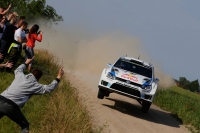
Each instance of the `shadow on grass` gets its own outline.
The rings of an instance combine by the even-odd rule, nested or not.
[[[152,122],[169,126],[174,127],[175,127],[179,128],[182,123],[181,123],[172,117],[171,114],[160,110],[153,109],[152,106],[150,108],[148,112],[149,113],[143,113],[140,105],[137,105],[124,101],[111,98],[105,98],[108,100],[115,101],[114,106],[112,105],[102,104],[102,105],[118,111],[125,114],[142,119]]]
[[[177,116],[179,115],[175,114],[171,114],[171,116],[175,118],[175,119],[181,123],[183,123],[182,119]]]

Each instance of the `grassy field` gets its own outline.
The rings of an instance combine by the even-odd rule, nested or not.
[[[154,104],[155,104],[163,109],[164,109],[171,112],[173,117],[174,115],[178,120],[184,124],[189,125],[190,125],[195,128],[197,132],[200,130],[200,95],[197,94],[183,89],[176,86],[166,89],[162,89],[158,90],[154,100]]]
[[[26,105],[22,109],[22,111],[26,117],[30,124],[30,129],[31,133],[88,133],[101,132],[99,127],[98,129],[93,127],[89,113],[86,109],[86,107],[82,105],[78,96],[76,88],[71,87],[70,82],[66,80],[61,80],[61,81],[55,91],[49,94],[41,95],[36,95],[30,98]],[[48,84],[52,82],[52,80],[56,78],[58,70],[60,67],[58,64],[59,60],[52,54],[45,50],[37,50],[35,58],[34,68],[38,68],[44,72],[43,76],[39,82],[43,84]],[[21,128],[7,117],[3,117],[0,121],[0,133],[19,133]],[[11,83],[14,78],[13,72],[9,73],[1,70],[0,73],[0,93],[4,91]],[[24,61],[22,57],[19,61],[20,62]]]

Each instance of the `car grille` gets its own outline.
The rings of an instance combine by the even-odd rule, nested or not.
[[[115,84],[115,83],[111,85],[111,89],[112,88],[119,91],[129,94],[135,96],[140,97],[140,92],[139,91],[125,86],[119,84]]]
[[[104,84],[102,85],[107,86],[108,82],[107,82],[103,80],[102,79],[101,84]]]
[[[150,95],[145,95],[145,99],[147,99],[151,100],[152,96]]]
[[[130,80],[130,84],[136,86],[141,87],[142,89],[142,85],[137,83],[131,82]],[[116,80],[124,82],[128,82],[126,81],[128,80],[120,78],[116,77]]]

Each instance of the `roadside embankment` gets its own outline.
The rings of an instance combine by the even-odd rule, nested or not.
[[[168,89],[162,89],[158,90],[156,95],[154,99],[154,104],[160,107],[165,110],[170,111],[172,114],[172,116],[176,117],[180,122],[187,125],[192,125],[188,128],[193,131],[200,130],[200,124],[199,126],[200,120],[200,95],[197,94],[181,88],[175,86]]]
[[[22,109],[22,111],[26,117],[30,124],[31,133],[37,133],[41,132],[52,133],[75,133],[79,132],[86,133],[98,132],[96,128],[95,130],[92,125],[91,119],[88,112],[86,108],[80,101],[76,88],[72,87],[70,81],[66,80],[67,74],[65,74],[65,78],[63,78],[54,92],[47,94],[39,96],[39,95],[32,96],[25,106]],[[43,76],[39,82],[43,84],[48,84],[52,82],[52,80],[56,78],[60,65],[58,64],[59,60],[56,56],[50,53],[46,50],[35,50],[35,62],[33,66],[35,68],[37,68],[43,71]],[[19,126],[6,117],[3,117],[0,121],[0,133],[17,133],[20,131]],[[9,73],[1,70],[0,75],[0,93],[4,91],[11,83],[14,78],[13,72]],[[20,58],[17,66],[22,62],[24,58]]]

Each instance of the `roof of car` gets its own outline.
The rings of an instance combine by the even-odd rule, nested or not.
[[[144,65],[149,67],[153,67],[154,66],[150,63],[145,62],[142,60],[131,57],[123,56],[119,58],[123,58],[129,60],[133,60]]]

